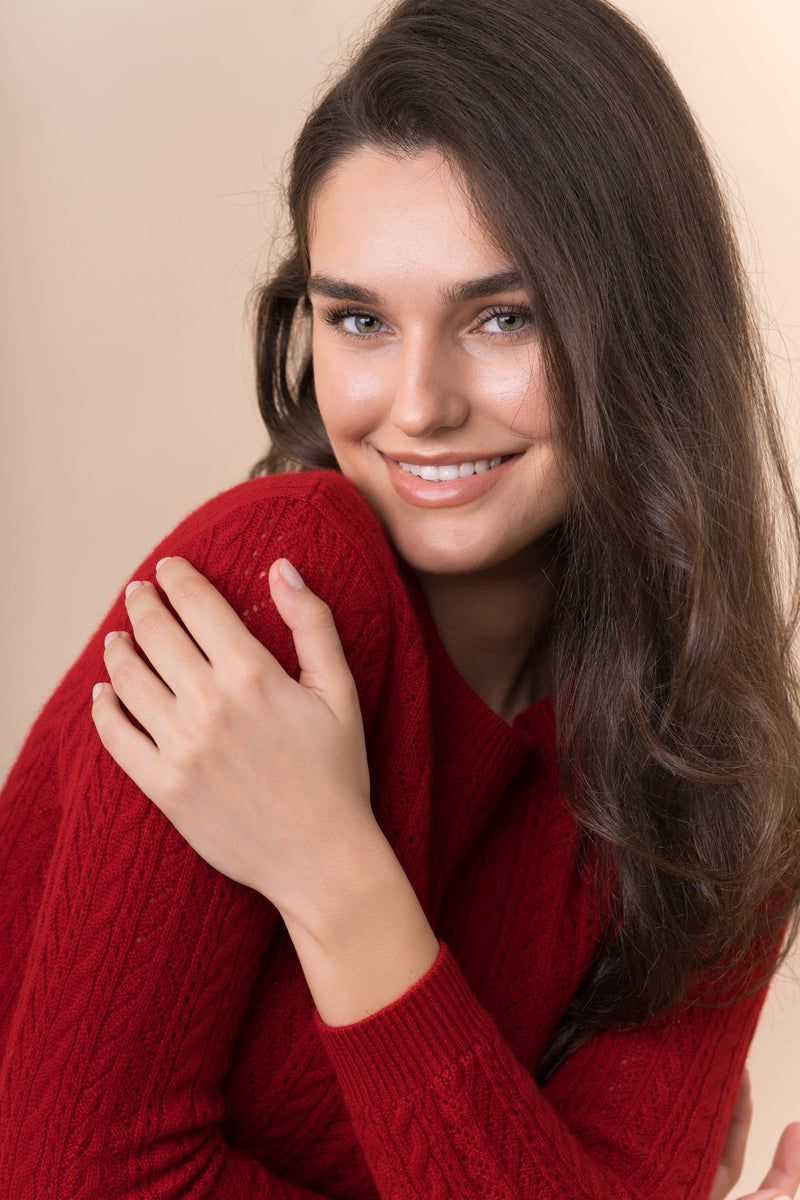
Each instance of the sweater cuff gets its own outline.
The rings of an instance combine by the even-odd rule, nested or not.
[[[315,1022],[322,1042],[348,1101],[357,1105],[384,1101],[390,1104],[400,1095],[426,1088],[453,1063],[474,1050],[477,1043],[492,1039],[492,1021],[471,991],[445,943],[440,941],[440,951],[430,970],[401,997],[376,1013],[354,1024],[335,1027],[326,1025],[315,1012]]]

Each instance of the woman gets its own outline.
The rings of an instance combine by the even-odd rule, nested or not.
[[[693,124],[662,64],[623,18],[596,0],[512,2],[500,25],[490,4],[411,0],[395,9],[309,119],[295,149],[290,198],[297,242],[261,298],[260,395],[273,446],[266,467],[334,470],[272,475],[219,498],[186,521],[139,570],[126,599],[139,659],[119,600],[103,630],[112,689],[99,687],[93,717],[112,756],[230,881],[205,866],[98,747],[81,704],[101,665],[98,634],[40,718],[10,780],[4,816],[14,914],[2,1015],[5,1176],[20,1195],[511,1196],[706,1196],[714,1177],[746,1053],[782,932],[795,910],[798,872],[793,683],[775,579],[770,484],[776,480],[796,536],[799,525],[723,207]],[[283,554],[334,612],[356,688],[322,607]],[[170,618],[151,582],[154,573],[190,636]],[[232,609],[185,560],[216,582]]]

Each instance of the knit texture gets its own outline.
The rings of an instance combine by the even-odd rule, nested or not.
[[[286,554],[332,609],[359,689],[370,756],[374,808],[442,943],[429,973],[395,1003],[352,1027],[328,1028],[317,1016],[285,926],[270,903],[208,867],[115,765],[100,744],[90,718],[90,687],[103,677],[103,633],[128,627],[122,596],[42,712],[8,780],[0,809],[0,1195],[15,1200],[165,1200],[179,1197],[386,1200],[689,1200],[707,1197],[763,994],[720,1009],[692,1007],[637,1031],[602,1035],[569,1058],[542,1090],[533,1081],[538,1059],[603,935],[597,899],[576,824],[559,795],[552,705],[544,700],[507,725],[472,693],[446,658],[417,584],[394,556],[376,519],[354,488],[334,472],[320,472],[253,480],[213,500],[179,526],[133,574],[151,579],[159,557],[181,553],[212,580],[290,672],[298,670],[290,636],[270,602],[266,574],[273,559]]]

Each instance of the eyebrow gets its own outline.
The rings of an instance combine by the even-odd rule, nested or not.
[[[445,305],[455,305],[506,291],[523,289],[524,285],[520,274],[515,268],[450,285],[440,290],[441,299]],[[371,289],[340,279],[321,274],[313,274],[307,280],[307,292],[331,299],[347,300],[368,305],[381,306],[382,297]]]

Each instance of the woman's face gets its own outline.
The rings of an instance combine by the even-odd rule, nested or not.
[[[456,177],[434,150],[402,158],[364,147],[339,164],[320,188],[311,212],[309,294],[313,309],[313,362],[318,406],[341,471],[355,483],[385,525],[398,552],[414,569],[428,574],[473,572],[518,561],[522,570],[536,553],[537,542],[562,519],[566,503],[537,337],[526,296],[514,268],[475,221]]]

